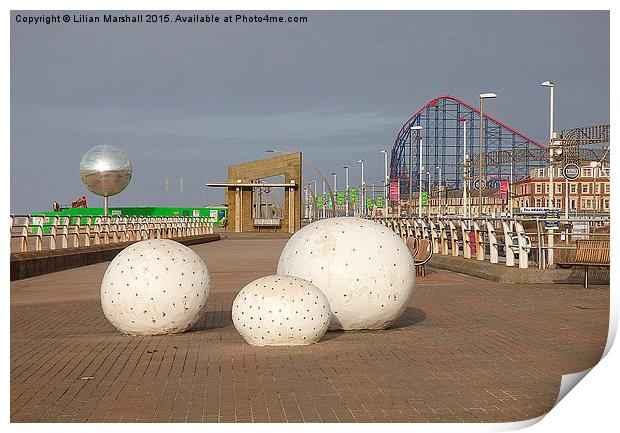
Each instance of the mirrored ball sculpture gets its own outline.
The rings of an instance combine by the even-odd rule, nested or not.
[[[104,212],[107,216],[108,201],[108,197],[118,194],[126,188],[130,181],[132,176],[132,165],[127,155],[123,150],[116,146],[110,145],[98,145],[87,151],[83,156],[80,162],[79,170],[82,181],[89,191],[97,195],[104,197]]]
[[[183,332],[198,320],[205,308],[210,288],[210,279],[206,265],[198,255],[189,248],[177,242],[166,239],[155,239],[138,242],[127,247],[117,255],[107,268],[101,286],[101,305],[106,318],[122,333],[133,335],[156,335]]]
[[[277,274],[282,275],[296,276],[312,282],[325,294],[331,306],[332,318],[329,329],[357,330],[366,329],[385,329],[397,320],[406,308],[414,289],[415,279],[415,270],[412,257],[405,243],[391,230],[377,223],[364,219],[343,217],[325,219],[309,224],[294,234],[284,248],[278,263]]]

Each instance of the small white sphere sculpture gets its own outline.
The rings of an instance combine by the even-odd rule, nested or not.
[[[300,278],[274,275],[260,278],[246,285],[238,294],[233,304],[232,313],[233,324],[242,337],[251,345],[260,346],[305,345],[314,343],[322,337],[328,328],[330,320],[330,308],[328,300],[322,292],[310,282]]]
[[[209,292],[210,282],[207,267],[200,257],[189,248],[175,241],[164,239],[140,241],[127,247],[116,256],[108,267],[104,275],[101,287],[101,303],[105,316],[120,332],[133,335],[153,335],[183,332],[198,319],[205,306]]]
[[[286,245],[280,257],[277,270],[277,274],[296,276],[308,280],[318,287],[329,300],[332,313],[330,329],[356,330],[363,329],[383,329],[391,325],[405,310],[413,292],[415,281],[415,270],[413,260],[404,242],[391,230],[377,223],[364,219],[344,217],[324,219],[308,225],[294,234]]]

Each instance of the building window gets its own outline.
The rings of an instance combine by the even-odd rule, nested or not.
[[[573,183],[571,183],[570,186],[570,193],[577,193],[577,189],[578,185]]]
[[[542,193],[542,184],[536,184],[536,193]]]
[[[555,193],[561,193],[562,191],[562,184],[560,183],[556,183],[555,186]]]
[[[570,206],[571,210],[576,210],[577,206],[577,200],[575,199],[571,199],[570,202]]]
[[[556,208],[562,208],[562,200],[560,199],[556,199]]]
[[[537,176],[543,178],[541,177],[545,177],[545,169],[538,169],[538,173]]]
[[[582,176],[585,177],[592,177],[592,168],[582,168]]]
[[[605,210],[609,210],[609,199],[604,199],[603,201],[603,205]]]
[[[582,193],[587,194],[589,193],[589,184],[587,183],[583,183],[582,186]]]
[[[589,199],[582,199],[581,201],[581,205],[582,209],[593,209],[593,200],[588,198]]]
[[[537,207],[541,207],[542,206],[541,204],[541,200],[540,198],[536,198],[535,206]]]

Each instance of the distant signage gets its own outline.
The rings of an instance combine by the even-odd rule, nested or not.
[[[329,209],[333,209],[333,203],[332,199],[327,196],[329,195],[326,195],[327,207]]]
[[[337,206],[344,206],[345,202],[345,192],[343,191],[339,191],[336,193],[337,199]]]
[[[324,205],[324,196],[322,195],[318,195],[316,198],[316,203],[317,207],[318,207],[322,208]]]
[[[509,182],[507,181],[500,181],[499,186],[500,194],[500,198],[502,199],[506,199],[508,198],[509,186]]]
[[[349,198],[351,203],[357,203],[359,198],[359,195],[358,188],[350,188],[349,193]]]
[[[423,191],[421,194],[422,207],[423,206],[428,206],[428,193],[427,191]]]
[[[192,216],[195,217],[199,217],[200,215],[200,210],[198,209],[194,209],[192,212]]]
[[[371,210],[373,206],[373,201],[372,197],[368,197],[366,200],[366,208],[369,210]]]
[[[482,189],[483,191],[486,187],[486,181],[485,183],[484,179],[476,178],[474,181],[473,188],[476,190]]]
[[[381,208],[384,207],[384,197],[382,195],[378,195],[376,199],[376,203],[377,207]]]
[[[400,198],[399,183],[397,182],[390,182],[390,200],[394,201],[398,201]]]
[[[545,213],[545,219],[544,223],[546,229],[551,230],[559,229],[559,226],[560,210],[548,209]]]
[[[211,209],[209,212],[209,217],[213,219],[214,221],[218,221],[222,219],[220,218],[219,217],[219,211],[216,209]],[[199,212],[198,210],[198,215],[194,215],[196,216],[199,216]]]
[[[120,216],[121,214],[121,210],[119,209],[113,209],[115,210],[111,210],[111,215],[116,216]]]
[[[563,174],[566,179],[570,180],[574,180],[580,177],[581,172],[580,168],[577,164],[571,163],[569,163],[564,166],[563,170]]]
[[[521,206],[520,211],[521,214],[546,216],[544,215],[546,215],[548,211],[552,211],[556,209],[554,209],[549,208],[545,207],[522,207]]]

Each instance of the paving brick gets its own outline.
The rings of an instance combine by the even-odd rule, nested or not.
[[[104,318],[99,301],[99,287],[106,263],[11,282],[11,421],[16,422],[491,422],[524,420],[550,411],[558,393],[561,375],[589,368],[599,360],[606,341],[609,310],[609,286],[594,286],[586,290],[577,285],[501,284],[433,268],[419,280],[410,305],[390,330],[359,332],[328,332],[318,344],[302,347],[253,347],[246,344],[232,326],[230,311],[235,294],[249,281],[275,272],[277,260],[286,238],[230,239],[191,247],[207,261],[213,287],[207,303],[207,311],[188,333],[164,336],[132,337],[119,334]]]

